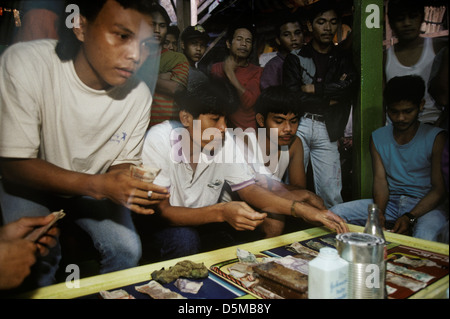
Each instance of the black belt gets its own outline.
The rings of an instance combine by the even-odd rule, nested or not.
[[[309,113],[305,113],[303,117],[311,119],[316,121],[325,122],[325,117],[322,115]]]

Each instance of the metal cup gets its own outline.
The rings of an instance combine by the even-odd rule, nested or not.
[[[385,298],[385,275],[386,269],[384,257],[384,248],[385,242],[382,238],[372,235],[364,233],[345,233],[336,235],[337,243],[337,249],[341,258],[349,262],[349,266],[348,281],[349,279],[348,296],[349,299],[380,299]]]

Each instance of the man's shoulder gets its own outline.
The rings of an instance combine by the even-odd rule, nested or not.
[[[421,135],[425,137],[428,136],[430,136],[430,138],[434,138],[436,136],[440,133],[445,131],[444,129],[433,125],[421,123],[419,129],[420,127],[420,132],[417,132]]]
[[[36,60],[34,59],[39,59],[39,63],[36,65],[41,65],[43,61],[48,60],[54,60],[59,59],[56,54],[55,49],[58,40],[48,39],[33,40],[35,41],[20,42],[12,45],[5,50],[1,58],[8,60],[8,63],[18,63],[22,64],[28,62],[35,64]]]
[[[284,61],[284,58],[278,54],[277,54],[269,60],[266,64],[265,67],[270,66],[275,66],[282,65]]]
[[[290,145],[286,145],[287,147],[288,148],[283,148],[283,150],[289,150],[290,153],[300,151],[298,150],[303,150],[303,145],[302,141],[299,136],[295,135],[295,136],[292,143]]]
[[[183,127],[181,123],[177,121],[171,121],[167,120],[165,121],[157,124],[153,126],[149,129],[147,133],[147,137],[156,137],[159,139],[154,139],[155,143],[162,143],[169,142],[172,132],[175,131],[182,129]]]
[[[378,138],[378,137],[383,135],[390,134],[391,131],[392,133],[392,125],[386,125],[381,127],[380,127],[376,129],[372,132],[372,136],[374,139]]]
[[[161,59],[165,60],[169,60],[176,61],[179,63],[181,63],[188,62],[187,58],[183,53],[169,50],[165,51],[164,50],[161,54]]]
[[[211,69],[214,70],[222,69],[223,67],[224,62],[222,61],[214,63],[213,62]]]
[[[178,68],[179,69],[180,67],[186,70],[186,72],[188,71],[189,67],[189,63],[185,55],[179,52],[176,52],[168,50],[161,53],[159,72],[162,73],[168,72]]]
[[[389,124],[380,127],[374,130],[371,135],[371,139],[373,143],[377,148],[382,147],[382,145],[388,145],[394,143],[393,140],[393,125]]]

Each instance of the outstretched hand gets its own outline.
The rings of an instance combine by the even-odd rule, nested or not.
[[[294,207],[297,216],[303,218],[307,222],[311,224],[320,226],[324,226],[338,233],[344,233],[349,231],[348,227],[344,220],[340,217],[329,210],[323,209],[318,209],[306,203],[302,202],[297,202]]]
[[[118,204],[125,206],[135,213],[144,214],[154,214],[154,209],[150,206],[156,205],[169,197],[168,190],[164,187],[159,186],[152,183],[145,182],[132,177],[129,170],[130,169],[116,169],[102,175],[103,180],[100,185],[102,197],[107,198]]]
[[[253,230],[261,224],[265,219],[267,215],[266,213],[260,213],[252,209],[249,205],[244,202],[238,201],[232,201],[224,204],[224,209],[223,215],[224,221],[228,222],[231,226],[237,230]]]

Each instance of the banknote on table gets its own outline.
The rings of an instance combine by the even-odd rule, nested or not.
[[[182,292],[186,293],[197,294],[200,289],[203,285],[203,282],[199,281],[194,281],[182,278],[180,278],[175,281],[174,285]]]
[[[139,292],[146,294],[148,294],[151,298],[156,299],[186,299],[186,298],[179,294],[169,289],[162,286],[161,284],[154,280],[153,280],[142,286],[136,286],[135,289]]]
[[[245,250],[238,248],[237,249],[237,256],[240,262],[243,263],[258,263],[257,259],[255,255]]]
[[[323,237],[325,238],[320,238],[320,240],[327,244],[328,244],[334,247],[335,248],[337,248],[337,241],[335,237],[331,238],[333,237]]]
[[[327,247],[319,242],[312,240],[310,240],[306,242],[305,245],[310,248],[314,250],[320,251],[321,248],[325,247]]]
[[[386,282],[394,284],[398,286],[407,288],[415,292],[419,291],[427,286],[426,283],[400,276],[390,272],[386,272]]]
[[[65,213],[61,210],[56,212],[50,213],[54,216],[53,220],[46,225],[39,227],[35,229],[24,238],[33,242],[37,242],[57,221],[61,219],[65,216]]]
[[[401,266],[395,265],[392,263],[388,262],[387,265],[387,270],[392,272],[396,274],[398,274],[412,278],[419,281],[427,283],[435,277],[431,275],[418,271],[406,268]]]
[[[134,178],[141,180],[145,182],[152,183],[159,173],[161,169],[144,166],[136,166],[132,165],[134,166],[130,166],[131,176]]]
[[[135,297],[130,294],[126,291],[122,289],[116,289],[118,290],[108,291],[101,291],[99,292],[101,297],[104,299],[135,299]]]
[[[313,257],[312,259],[316,257],[318,254],[318,252],[310,248],[304,246],[298,242],[295,242],[290,245],[286,247],[289,250],[297,253],[300,254],[308,255]]]
[[[427,267],[440,267],[438,264],[430,260],[424,259],[415,259],[409,258],[405,256],[403,256],[399,258],[394,260],[395,263],[399,263],[411,266],[415,268],[426,266]]]
[[[228,268],[229,274],[238,279],[245,277],[250,274],[253,274],[253,268],[252,264],[244,263],[239,262],[239,263],[234,264],[229,267]]]

